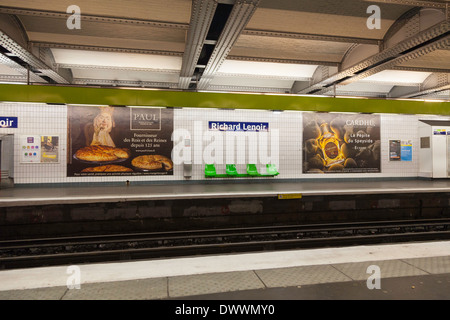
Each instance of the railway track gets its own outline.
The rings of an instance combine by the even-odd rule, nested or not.
[[[418,219],[414,220],[382,221],[351,223],[317,224],[218,229],[168,232],[137,233],[51,238],[13,240],[0,241],[0,268],[7,269],[57,265],[130,260],[193,255],[290,249],[326,247],[348,245],[353,245],[446,239],[450,239],[450,219]]]

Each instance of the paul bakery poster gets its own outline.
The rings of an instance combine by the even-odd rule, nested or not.
[[[93,106],[68,106],[68,157],[67,176],[126,176],[149,175],[173,175],[173,163],[171,159],[173,144],[171,137],[173,130],[173,109],[162,108]]]
[[[380,172],[380,117],[376,115],[325,113],[304,113],[303,118],[303,173],[376,173]]]

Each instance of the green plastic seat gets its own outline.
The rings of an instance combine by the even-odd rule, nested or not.
[[[269,175],[273,175],[274,176],[279,175],[279,172],[277,170],[275,165],[273,164],[267,164],[266,166],[267,170],[267,174]]]
[[[226,167],[226,174],[230,176],[238,176],[238,171],[237,173],[236,165],[232,164],[227,164]]]
[[[205,176],[210,177],[216,177],[217,173],[216,175],[216,169],[214,164],[205,164]]]
[[[251,176],[260,176],[260,174],[258,172],[255,164],[247,164],[247,174]]]

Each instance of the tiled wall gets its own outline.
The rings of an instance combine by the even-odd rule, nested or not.
[[[429,119],[450,120],[450,117],[385,114],[381,114],[381,173],[363,174],[302,174],[302,120],[304,112],[287,111],[279,113],[269,111],[180,108],[174,110],[174,146],[178,146],[178,151],[182,150],[183,139],[191,138],[191,160],[193,165],[192,178],[184,178],[182,161],[183,153],[174,154],[172,158],[178,157],[178,164],[174,164],[174,176],[85,177],[67,177],[66,169],[67,137],[67,107],[63,105],[29,104],[21,103],[0,103],[0,116],[17,116],[19,121],[18,128],[0,128],[0,134],[14,134],[15,148],[15,166],[14,179],[16,184],[41,183],[90,182],[162,181],[204,180],[204,163],[215,158],[217,170],[224,172],[226,163],[232,161],[237,164],[238,171],[244,173],[246,169],[246,163],[255,162],[259,168],[268,163],[275,163],[280,174],[274,179],[310,179],[331,178],[406,177],[417,177],[419,169],[418,150],[419,146],[418,119]],[[42,163],[30,164],[20,163],[19,152],[19,140],[21,135],[32,135],[56,135],[60,137],[60,161],[56,164],[46,164]],[[265,122],[269,123],[269,132],[249,133],[212,132],[208,130],[208,121],[232,121]],[[413,140],[413,161],[389,161],[389,143],[390,139],[399,140]],[[245,148],[237,147],[238,141],[245,142]],[[223,142],[224,150],[220,150],[219,144]],[[229,148],[234,141],[234,149]]]

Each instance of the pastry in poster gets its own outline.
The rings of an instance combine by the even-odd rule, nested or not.
[[[89,167],[84,169],[80,172],[86,173],[93,172],[133,172],[133,170],[129,168],[123,166],[117,165],[103,165],[105,166]]]
[[[80,160],[96,162],[114,161],[120,159],[125,159],[129,158],[130,154],[128,149],[122,148],[117,148],[105,146],[100,146],[94,145],[79,149],[75,154],[75,157]]]
[[[137,168],[139,169],[146,170],[159,170],[163,169],[166,171],[172,170],[173,168],[173,162],[168,158],[164,156],[160,155],[143,155],[137,157],[132,160],[132,165]]]

